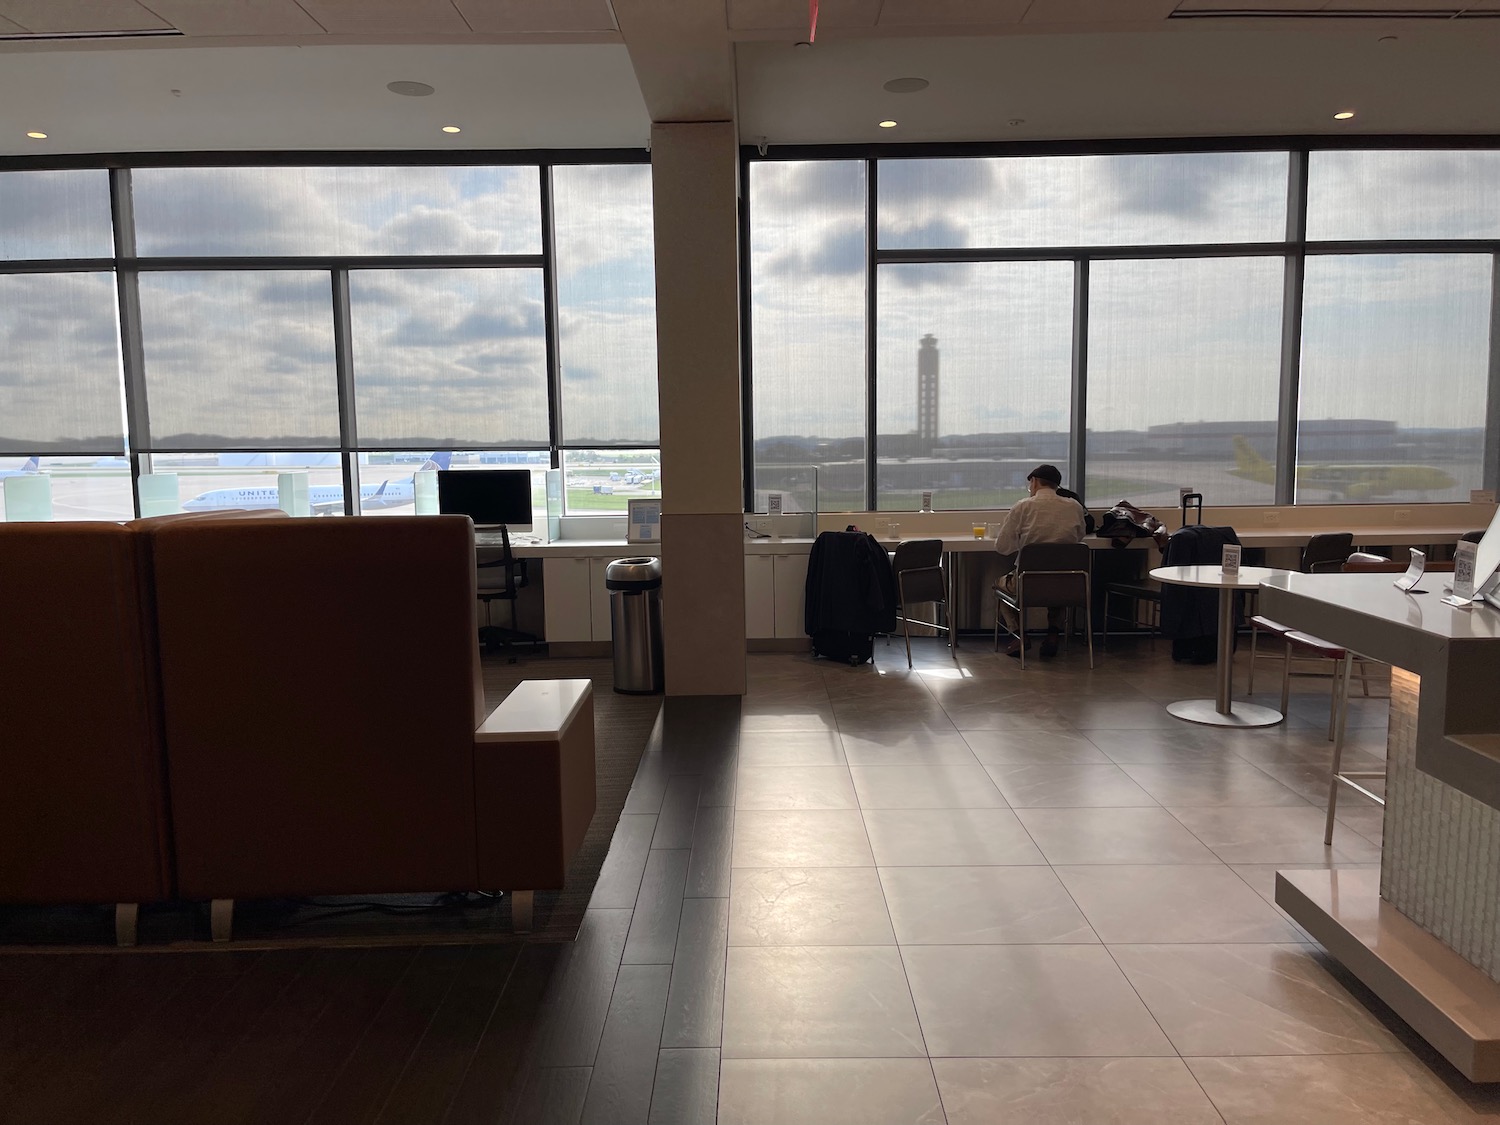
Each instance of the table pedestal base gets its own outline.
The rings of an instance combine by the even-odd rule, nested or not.
[[[1175,702],[1167,705],[1167,711],[1177,718],[1197,723],[1224,727],[1251,728],[1273,725],[1283,721],[1283,714],[1273,708],[1247,703],[1233,703],[1230,713],[1221,713],[1214,699],[1195,699]]]

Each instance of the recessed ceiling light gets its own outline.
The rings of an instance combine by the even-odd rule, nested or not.
[[[889,119],[880,121],[878,124],[880,128],[887,129],[893,128],[897,126],[898,122]]]
[[[928,80],[918,77],[904,77],[890,80],[884,83],[883,87],[886,91],[900,94],[913,93],[926,89],[930,84]]]
[[[452,125],[446,125],[442,127],[442,131],[446,133],[455,134],[461,132],[460,127]]]
[[[30,138],[35,139],[46,139],[48,135],[44,132],[38,131],[28,131],[26,135]]]
[[[1345,120],[1352,119],[1355,115],[1354,111],[1345,110],[1334,114],[1334,120]]]
[[[429,96],[435,92],[435,88],[427,83],[415,81],[398,80],[388,83],[386,87],[390,92],[405,96],[416,97]]]

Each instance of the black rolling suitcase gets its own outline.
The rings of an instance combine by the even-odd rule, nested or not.
[[[837,662],[857,665],[870,661],[873,656],[873,635],[856,633],[839,630],[820,630],[812,635],[812,646],[814,654]]]

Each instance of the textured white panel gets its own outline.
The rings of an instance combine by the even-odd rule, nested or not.
[[[5,17],[33,33],[58,34],[168,29],[169,25],[134,0],[0,0],[0,17]]]
[[[450,0],[300,0],[302,7],[331,34],[370,35],[404,34],[425,35],[465,35],[471,30]]]
[[[1165,20],[1176,6],[1178,0],[1035,0],[1025,15],[1025,23],[1078,23],[1145,22]]]
[[[473,31],[483,34],[616,31],[616,24],[608,0],[547,0],[543,4],[533,0],[453,0],[454,4]]]
[[[897,26],[910,27],[938,27],[972,25],[976,26],[1020,23],[1032,0],[992,0],[986,3],[976,3],[972,0],[885,0],[880,11],[879,24],[883,27]]]
[[[728,25],[732,30],[779,29],[801,33],[800,37],[805,37],[809,24],[809,5],[807,0],[727,0]],[[881,0],[819,0],[818,29],[838,27],[874,27],[881,13]]]
[[[1500,980],[1500,810],[1487,806],[1418,770],[1415,764],[1416,714],[1420,679],[1410,672],[1393,668],[1392,677],[1381,895],[1493,979]]]
[[[267,36],[321,34],[324,29],[294,0],[149,0],[152,11],[189,36]]]

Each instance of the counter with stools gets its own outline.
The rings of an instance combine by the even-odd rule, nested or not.
[[[1394,587],[1391,574],[1275,575],[1261,589],[1265,615],[1340,647],[1392,665],[1381,871],[1325,869],[1277,872],[1276,902],[1472,1081],[1500,1081],[1500,746],[1500,694],[1493,689],[1500,669],[1500,612],[1486,605],[1460,609],[1444,603],[1436,591],[1414,596]]]

